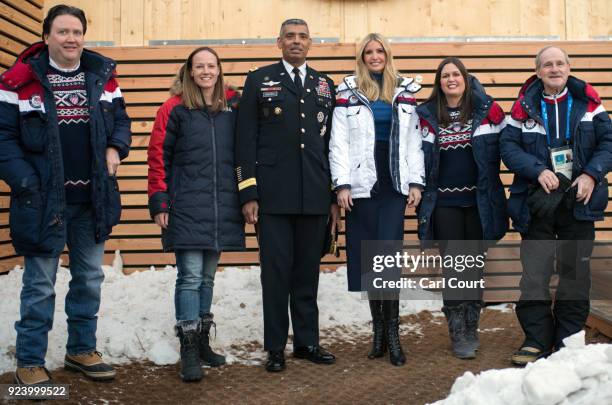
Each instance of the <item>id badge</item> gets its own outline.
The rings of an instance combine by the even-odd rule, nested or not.
[[[555,173],[561,173],[570,180],[572,179],[573,153],[572,149],[567,146],[562,147],[554,148],[550,150],[552,166]]]

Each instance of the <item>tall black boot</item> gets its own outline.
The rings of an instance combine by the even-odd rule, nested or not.
[[[389,352],[389,362],[395,366],[403,366],[407,360],[402,349],[399,334],[399,300],[385,300],[383,303],[383,311],[385,323],[386,335]]]
[[[471,344],[467,343],[465,332],[466,329],[465,324],[465,302],[459,305],[449,306],[445,306],[441,309],[445,315],[447,320],[452,349],[454,356],[461,359],[470,359],[475,358],[475,351]]]
[[[387,347],[385,332],[384,318],[382,309],[383,301],[370,299],[369,304],[372,318],[373,332],[373,339],[372,348],[368,355],[368,359],[380,358],[386,353]]]
[[[225,357],[214,352],[210,346],[209,342],[210,338],[210,330],[213,325],[216,331],[216,325],[213,321],[213,313],[209,313],[202,316],[200,325],[199,346],[199,355],[204,365],[212,367],[217,367],[225,364]]]
[[[481,311],[482,304],[477,301],[471,301],[466,304],[465,309],[465,336],[468,343],[473,350],[479,350],[480,344],[478,334],[478,327]]]
[[[200,381],[203,377],[200,361],[198,345],[199,337],[198,326],[194,329],[186,329],[183,327],[177,325],[175,328],[180,341],[180,350],[181,364],[180,377],[186,382]]]

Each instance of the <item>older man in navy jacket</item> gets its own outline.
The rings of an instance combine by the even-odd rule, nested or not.
[[[120,217],[121,203],[115,174],[121,160],[128,155],[131,140],[130,123],[114,72],[116,62],[83,48],[87,21],[82,9],[58,4],[50,9],[43,23],[43,42],[35,43],[21,54],[14,65],[0,77],[0,176],[11,188],[10,221],[10,234],[16,253],[26,256],[21,295],[20,320],[14,325],[17,331],[15,382],[22,384],[50,383],[50,373],[44,368],[48,333],[53,323],[55,298],[54,287],[59,257],[67,244],[69,251],[71,279],[65,305],[68,327],[65,363],[66,368],[83,373],[93,380],[113,379],[116,371],[103,361],[96,349],[97,312],[100,304],[101,286],[104,276],[101,268],[105,241]]]
[[[524,365],[562,347],[564,338],[583,329],[589,310],[590,269],[589,262],[594,240],[594,221],[602,220],[608,201],[608,185],[606,176],[612,164],[612,128],[609,117],[594,89],[589,84],[570,75],[570,63],[566,52],[554,45],[541,49],[536,58],[536,74],[525,83],[512,109],[508,124],[501,136],[501,152],[504,163],[515,175],[508,204],[508,208],[514,227],[522,235],[521,256],[523,271],[521,282],[521,298],[516,307],[517,315],[525,334],[525,342],[512,358],[513,364]],[[556,270],[560,278],[553,307],[550,296],[549,287],[556,251]]]

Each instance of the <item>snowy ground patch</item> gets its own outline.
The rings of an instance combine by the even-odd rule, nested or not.
[[[513,368],[498,370],[489,370],[476,375],[468,371],[456,380],[451,390],[451,394],[445,399],[437,402],[433,405],[488,405],[492,404],[505,405],[579,405],[612,404],[612,344],[597,344],[585,345],[585,332],[580,332],[564,340],[566,347],[548,357],[531,364],[523,369]]]
[[[161,270],[137,272],[127,276],[122,273],[120,260],[116,259],[112,266],[104,266],[105,280],[103,285],[101,306],[98,316],[98,350],[102,352],[106,360],[117,364],[147,360],[159,364],[174,364],[179,360],[178,340],[174,335],[174,288],[177,271],[171,267]],[[260,273],[258,266],[249,269],[229,268],[217,273],[212,310],[218,323],[216,337],[212,342],[213,348],[226,355],[229,363],[259,364],[265,356],[261,349],[263,342],[263,327]],[[323,343],[339,340],[352,341],[357,335],[370,332],[368,303],[357,293],[348,293],[346,285],[346,267],[341,267],[335,272],[321,273],[318,299]],[[0,279],[0,323],[0,374],[15,369],[15,340],[16,334],[13,324],[19,317],[19,296],[21,289],[22,270],[15,270]],[[65,268],[59,267],[57,277],[54,327],[49,334],[49,345],[47,355],[47,366],[51,369],[62,366],[67,336],[64,304],[71,273]],[[438,311],[442,303],[431,294],[423,293],[427,299],[401,300],[401,315],[414,314],[423,310]],[[402,332],[420,334],[419,330],[409,325],[402,325]],[[215,336],[214,328],[211,333]]]

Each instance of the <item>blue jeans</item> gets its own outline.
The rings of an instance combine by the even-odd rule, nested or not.
[[[68,329],[67,353],[72,355],[90,352],[96,350],[96,340],[97,314],[100,305],[101,285],[105,277],[101,267],[104,250],[104,243],[96,243],[93,211],[90,204],[75,204],[66,206],[65,214],[71,278],[65,301]],[[26,256],[20,307],[20,320],[14,324],[17,332],[16,349],[17,367],[44,366],[48,342],[48,333],[53,324],[55,304],[55,293],[54,289],[59,257],[50,258]]]
[[[176,250],[177,278],[175,292],[175,312],[177,322],[184,321],[196,321],[204,315],[210,312],[212,301],[215,274],[220,255],[220,253],[212,250]]]

